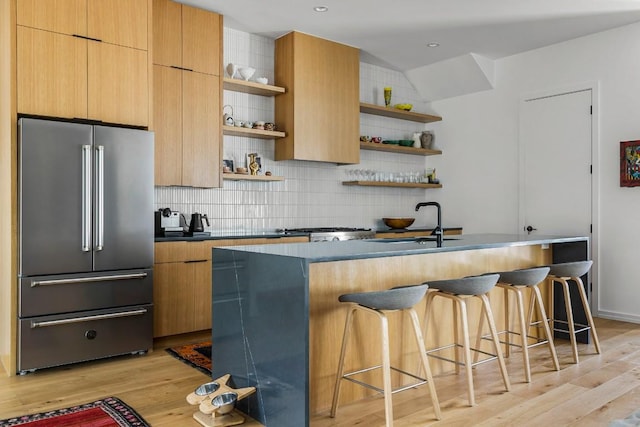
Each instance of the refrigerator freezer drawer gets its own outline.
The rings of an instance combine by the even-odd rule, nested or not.
[[[153,299],[153,278],[152,269],[142,269],[138,270],[126,270],[114,272],[107,272],[67,275],[60,275],[25,277],[20,279],[19,305],[19,316],[23,318],[27,317],[92,310],[116,307],[151,303]]]
[[[19,320],[18,343],[18,372],[22,373],[33,370],[149,350],[153,344],[153,304],[107,309],[61,315],[35,317]]]

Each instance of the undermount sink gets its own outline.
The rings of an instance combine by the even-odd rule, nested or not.
[[[378,242],[389,243],[410,243],[425,244],[433,242],[437,242],[437,238],[434,236],[427,236],[423,237],[404,238],[398,239],[379,239]],[[461,240],[459,238],[447,237],[443,237],[443,241]]]

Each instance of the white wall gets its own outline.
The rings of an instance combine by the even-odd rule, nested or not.
[[[640,240],[640,229],[637,225],[637,216],[640,211],[640,188],[620,188],[619,183],[619,141],[640,139],[640,23],[521,54],[496,61],[496,88],[490,91],[434,102],[430,106],[444,118],[437,132],[444,151],[442,173],[447,174],[446,189],[441,195],[450,220],[464,225],[466,232],[517,232],[517,208],[518,110],[519,102],[532,94],[597,83],[600,91],[597,97],[599,104],[594,106],[599,134],[592,136],[597,151],[594,166],[594,180],[600,203],[594,208],[595,234],[593,254],[596,263],[596,311],[600,316],[640,322],[640,280],[635,268],[637,261],[637,245]]]
[[[261,155],[264,169],[285,177],[286,181],[269,183],[238,181],[225,181],[222,189],[207,189],[168,187],[157,187],[155,191],[156,208],[167,207],[183,212],[188,219],[192,212],[206,213],[212,220],[214,230],[246,230],[258,232],[280,228],[327,226],[384,227],[379,218],[389,216],[417,216],[413,208],[417,202],[438,199],[442,190],[409,189],[343,186],[341,182],[347,180],[346,171],[352,169],[371,169],[395,172],[423,170],[427,167],[439,167],[438,158],[368,151],[362,151],[360,165],[343,166],[327,163],[295,161],[274,161],[274,141],[240,137],[224,136],[224,157],[243,163],[246,153],[257,152]],[[231,29],[224,28],[224,64],[232,63],[258,69],[253,77],[266,76],[273,85],[274,40]],[[361,101],[383,104],[382,87],[389,86],[393,87],[392,103],[409,102],[414,104],[414,111],[430,112],[402,73],[361,63]],[[274,99],[225,91],[223,104],[232,106],[235,119],[274,121]],[[391,139],[403,139],[427,127],[422,124],[363,114],[361,120],[362,135],[379,136]],[[414,227],[434,225],[436,217],[434,212],[420,212]],[[445,226],[459,226],[463,224],[450,222],[445,212]]]

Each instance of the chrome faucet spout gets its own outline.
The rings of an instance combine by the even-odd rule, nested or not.
[[[435,235],[436,237],[437,247],[442,247],[443,236],[442,223],[441,207],[439,203],[435,202],[420,202],[415,206],[415,211],[419,211],[420,207],[431,206],[435,206],[437,210],[437,224],[436,228],[432,231],[431,235]]]

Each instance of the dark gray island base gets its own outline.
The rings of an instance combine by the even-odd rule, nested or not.
[[[588,237],[577,237],[482,234],[460,236],[459,240],[446,240],[439,249],[434,241],[423,244],[406,241],[369,240],[225,247],[213,249],[212,378],[229,373],[233,387],[256,386],[256,393],[239,402],[238,408],[267,426],[282,427],[308,426],[311,415],[329,409],[345,314],[336,299],[341,293],[388,289],[393,286],[495,271],[549,264],[557,257],[587,258]],[[367,366],[379,363],[377,332],[360,323],[355,333],[362,344],[351,350],[352,357],[345,363]],[[391,359],[415,367],[415,353],[411,341],[398,334],[391,345],[402,350]],[[370,395],[370,391],[346,387],[341,394],[341,402],[355,401]],[[443,330],[450,329],[451,320],[439,313],[438,321]],[[443,335],[426,345],[431,347],[452,337]],[[491,300],[498,306],[502,303],[501,294]],[[443,370],[435,366],[434,374]]]

